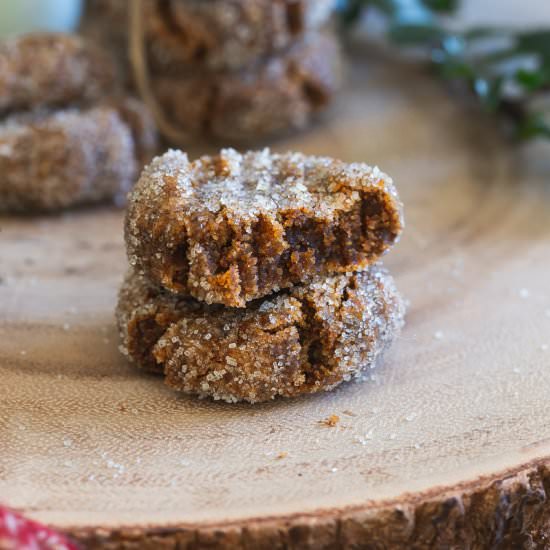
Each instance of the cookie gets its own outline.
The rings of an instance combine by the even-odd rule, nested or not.
[[[121,351],[140,367],[164,373],[167,385],[185,393],[233,402],[241,401],[260,402],[279,396],[290,397],[332,389],[341,383],[360,376],[375,365],[379,356],[395,338],[403,324],[404,306],[391,277],[376,264],[363,272],[337,275],[312,284],[299,286],[252,303],[245,310],[202,304],[190,298],[179,297],[153,286],[141,275],[131,271],[120,290],[117,317],[122,339]]]
[[[3,40],[0,44],[0,113],[6,113],[39,108],[65,106],[73,103],[94,102],[111,91],[114,75],[113,67],[107,55],[99,49],[76,35],[49,33],[36,33]]]
[[[71,109],[52,113],[36,112],[8,117],[0,126],[0,211],[11,212],[48,211],[86,203],[123,198],[133,182],[136,174],[135,146],[130,129],[121,119],[117,110],[105,106],[83,111]]]
[[[180,151],[170,151],[154,160],[144,171],[130,195],[125,225],[125,236],[130,264],[146,274],[152,281],[178,293],[188,294],[204,302],[243,307],[250,301],[295,284],[308,282],[319,276],[362,269],[377,259],[397,241],[403,226],[402,207],[391,179],[379,170],[362,163],[348,164],[326,157],[307,156],[300,153],[276,154],[266,150],[241,154],[232,149],[226,149],[216,156],[204,156],[192,162]]]
[[[325,24],[333,10],[335,0],[284,0],[275,2],[271,0],[219,0],[206,3],[202,0],[181,1],[169,0],[157,2],[149,17],[147,37],[153,67],[174,68],[185,66],[222,70],[234,70],[242,68],[258,60],[281,52],[309,31],[319,28]]]
[[[310,33],[307,37],[283,54],[269,58],[260,63],[236,72],[216,73],[200,72],[157,74],[151,80],[152,91],[163,111],[169,115],[171,120],[185,130],[188,134],[231,143],[250,141],[304,127],[330,105],[341,84],[342,76],[342,62],[337,40],[328,33]]]
[[[151,66],[156,69],[178,70],[183,67],[204,70],[234,70],[242,68],[262,58],[281,52],[309,31],[324,26],[334,9],[335,0],[209,0],[144,0],[143,6],[146,29],[144,39],[149,51]],[[90,32],[113,44],[127,42],[129,4],[121,0],[90,0],[83,26],[85,32]]]

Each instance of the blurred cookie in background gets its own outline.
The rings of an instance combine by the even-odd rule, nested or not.
[[[212,73],[193,72],[183,75],[155,75],[151,81],[153,92],[164,112],[170,114],[170,118],[190,134],[226,143],[250,142],[293,130],[303,129],[320,113],[330,105],[342,82],[342,67],[341,56],[337,41],[329,34],[313,33],[285,53],[236,72]]]
[[[323,27],[329,20],[334,8],[335,0],[285,0],[281,1],[263,0],[216,0],[205,2],[201,0],[142,0],[145,24],[144,39],[150,54],[152,67],[170,69],[183,67],[204,70],[217,71],[241,69],[263,58],[280,53],[310,32]],[[95,38],[121,47],[126,43],[130,21],[130,5],[127,0],[88,0],[81,30]]]
[[[61,33],[34,33],[0,40],[0,212],[50,211],[82,204],[110,200],[121,201],[136,178],[139,170],[157,151],[157,134],[154,121],[147,107],[140,101],[122,91],[115,77],[116,70],[108,55],[96,44],[89,43],[80,36]]]
[[[89,0],[81,28],[82,33],[107,47],[118,63],[117,74],[121,82],[131,90],[137,90],[154,112],[160,130],[170,143],[185,147],[198,138],[228,145],[265,139],[282,133],[305,128],[320,113],[330,106],[342,79],[342,59],[334,32],[329,28],[334,8],[334,0],[232,0],[224,1],[138,0],[131,2],[116,0]],[[139,13],[139,23],[130,15]]]
[[[70,103],[84,103],[96,101],[108,94],[112,91],[115,71],[108,54],[95,44],[88,42],[76,35],[57,33],[31,33],[8,38],[0,41],[0,114],[43,107],[53,107],[66,105]]]
[[[132,133],[114,108],[99,107],[88,110],[72,109],[50,113],[36,113],[11,116],[0,124],[0,212],[10,212],[50,211],[87,203],[122,199],[133,183],[137,168],[135,149]]]

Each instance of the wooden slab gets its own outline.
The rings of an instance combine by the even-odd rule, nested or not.
[[[333,393],[254,406],[220,404],[178,396],[157,378],[135,372],[118,353],[113,314],[116,292],[125,268],[121,212],[93,209],[52,218],[0,220],[0,379],[0,501],[72,534],[91,547],[169,547],[188,548],[209,544],[227,547],[359,547],[377,543],[382,547],[482,547],[531,535],[542,545],[550,512],[545,491],[550,485],[550,349],[550,190],[526,163],[469,117],[436,84],[400,67],[380,67],[363,59],[354,65],[351,85],[328,122],[303,136],[275,144],[277,149],[293,149],[376,163],[394,176],[406,205],[407,227],[403,240],[386,259],[410,305],[407,327],[369,382],[344,386]],[[333,413],[341,418],[334,428],[319,423]]]

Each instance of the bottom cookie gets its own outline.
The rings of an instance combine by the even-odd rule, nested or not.
[[[130,272],[121,288],[117,310],[117,318],[122,339],[121,351],[141,368],[165,373],[167,385],[183,392],[230,402],[244,401],[261,402],[280,396],[288,397],[328,390],[363,373],[374,365],[380,354],[394,339],[403,325],[405,307],[390,275],[378,266],[373,266],[364,272],[334,276],[312,284],[292,288],[268,298],[253,302],[245,309],[234,309],[216,305],[207,305],[188,298],[182,298],[153,287],[140,275]]]

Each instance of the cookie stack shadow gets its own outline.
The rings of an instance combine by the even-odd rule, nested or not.
[[[342,81],[342,61],[337,40],[330,24],[335,0],[210,0],[143,0],[141,8],[143,12],[143,29],[142,36],[144,63],[139,63],[139,71],[146,67],[149,90],[170,122],[191,137],[221,142],[225,145],[245,141],[253,141],[304,127],[329,106]],[[130,69],[129,36],[131,29],[130,4],[119,0],[90,0],[88,12],[81,31],[106,44],[119,53],[121,72],[126,72],[130,87],[140,80]]]
[[[266,149],[242,154],[226,148],[216,156],[205,156],[191,162],[182,151],[169,151],[149,164],[131,193],[125,223],[125,237],[130,268],[121,289],[117,311],[123,353],[140,368],[163,374],[168,385],[185,393],[229,401],[261,402],[279,396],[289,397],[329,390],[346,381],[364,376],[398,334],[404,322],[405,307],[389,273],[376,261],[397,241],[403,227],[402,206],[390,177],[363,163],[347,164],[330,158],[308,156],[298,153],[275,154]]]

